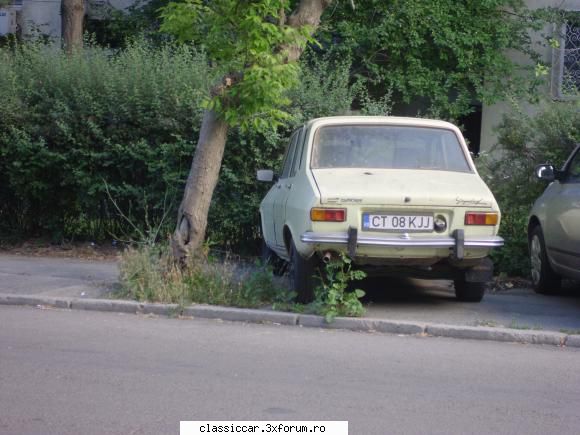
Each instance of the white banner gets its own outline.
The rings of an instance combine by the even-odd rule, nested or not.
[[[338,435],[348,435],[348,421],[180,421],[180,435],[219,434],[313,434]]]

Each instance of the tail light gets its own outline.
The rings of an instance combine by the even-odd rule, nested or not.
[[[465,222],[464,220],[465,225],[488,225],[492,226],[497,225],[499,220],[499,216],[497,212],[466,212],[465,215]]]
[[[346,221],[346,209],[340,208],[312,208],[310,212],[310,217],[312,221],[342,222]]]

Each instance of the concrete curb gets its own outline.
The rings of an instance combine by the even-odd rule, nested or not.
[[[376,332],[405,335],[424,335],[439,337],[548,345],[580,348],[580,335],[568,335],[564,333],[503,328],[461,326],[366,318],[337,318],[328,325],[322,316],[298,314],[259,309],[247,309],[205,305],[194,305],[183,308],[176,304],[139,303],[134,301],[99,299],[58,298],[38,296],[28,296],[5,294],[0,294],[0,305],[21,305],[134,314],[152,314],[171,317],[182,316],[186,317],[257,323],[270,323],[284,325],[369,332]]]
[[[427,335],[446,337],[472,339],[533,344],[543,344],[559,346],[563,346],[567,344],[568,334],[554,332],[519,330],[504,328],[480,327],[475,327],[448,325],[428,325],[426,331]]]
[[[219,319],[229,321],[241,321],[253,323],[273,323],[285,325],[297,325],[299,315],[291,313],[263,310],[245,309],[228,307],[205,305],[193,305],[183,309],[182,315],[187,317],[211,319]]]

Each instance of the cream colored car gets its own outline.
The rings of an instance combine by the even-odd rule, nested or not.
[[[311,120],[292,133],[280,174],[267,170],[258,170],[258,180],[275,183],[261,203],[260,210],[266,260],[275,255],[288,262],[290,279],[300,302],[312,301],[317,266],[341,252],[347,253],[356,265],[370,274],[385,276],[394,274],[417,277],[454,280],[458,300],[477,302],[483,298],[486,283],[492,277],[493,267],[488,257],[490,250],[503,245],[503,239],[497,235],[500,222],[500,211],[492,194],[478,174],[459,128],[449,123],[433,120],[391,117],[330,117]]]

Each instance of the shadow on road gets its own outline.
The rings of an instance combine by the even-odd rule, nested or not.
[[[396,305],[435,305],[446,304],[455,301],[455,296],[451,281],[446,281],[422,280],[407,278],[383,277],[372,277],[361,281],[357,286],[364,290],[366,294],[363,300],[364,303],[370,303]]]

